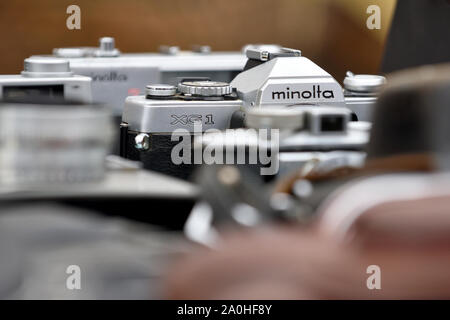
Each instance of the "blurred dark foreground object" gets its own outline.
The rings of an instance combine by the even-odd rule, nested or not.
[[[330,199],[326,206],[319,210],[321,216],[314,226],[308,229],[295,226],[277,226],[255,229],[246,232],[226,234],[215,250],[200,250],[174,265],[167,281],[167,297],[180,299],[450,299],[450,190],[449,175],[403,174],[403,176],[390,175],[366,179],[341,188],[335,198]],[[367,286],[367,280],[371,275],[366,269],[373,264],[381,269],[381,290],[370,290]],[[392,188],[398,192],[390,195]]]
[[[0,277],[0,299],[156,299],[162,297],[161,279],[170,260],[189,248],[181,233],[163,231],[159,229],[120,218],[109,218],[98,215],[93,211],[45,201],[40,203],[10,204],[0,203]],[[79,267],[81,290],[70,290],[67,285],[70,276],[74,274],[74,269],[69,269],[70,266]]]
[[[389,84],[381,94],[375,107],[370,143],[368,145],[368,156],[369,160],[404,154],[427,154],[435,156],[436,166],[443,170],[449,168],[446,157],[450,152],[450,127],[447,122],[450,117],[450,64],[437,64],[418,67],[393,73],[388,76]],[[444,161],[440,161],[444,157]]]
[[[450,65],[434,65],[401,72],[388,77],[388,87],[381,95],[377,105],[371,140],[369,144],[367,165],[359,171],[341,171],[337,174],[316,172],[300,173],[288,183],[278,185],[275,191],[296,194],[292,191],[296,181],[303,179],[312,182],[312,196],[300,200],[300,204],[314,205],[316,209],[315,221],[309,225],[274,226],[250,229],[245,232],[224,233],[214,251],[204,249],[186,258],[173,267],[167,281],[168,297],[182,299],[422,299],[449,299],[450,293],[450,175],[448,171],[450,150],[448,118],[450,120]],[[373,264],[381,269],[381,290],[370,290],[366,283],[371,274],[366,269]]]
[[[381,70],[385,73],[421,65],[441,63],[450,61],[450,2],[447,0],[428,0],[424,1],[398,0],[397,5],[386,44]]]
[[[447,247],[438,251],[427,248],[420,250],[372,250],[358,251],[355,247],[337,244],[333,239],[321,238],[316,235],[299,233],[298,230],[272,229],[234,237],[225,243],[220,252],[210,252],[196,255],[178,265],[178,272],[173,272],[168,283],[167,297],[177,299],[448,299],[450,295],[449,284],[449,273],[450,255]],[[366,269],[373,264],[381,268],[381,290],[369,290],[367,283],[369,276]],[[267,249],[276,247],[276,250]]]

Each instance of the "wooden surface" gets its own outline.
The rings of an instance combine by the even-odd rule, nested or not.
[[[114,36],[119,49],[125,52],[154,51],[162,44],[177,45],[184,49],[189,49],[192,44],[208,44],[215,50],[239,50],[245,43],[278,43],[284,46],[301,49],[305,55],[333,74],[338,80],[342,80],[347,69],[357,72],[377,72],[383,49],[383,42],[392,12],[392,6],[383,7],[382,30],[368,30],[364,24],[367,16],[363,2],[393,3],[389,0],[379,1],[353,0],[342,1],[322,0],[227,0],[94,0],[10,0],[0,2],[0,74],[17,73],[22,70],[23,59],[33,54],[50,53],[53,47],[72,46],[95,46],[100,36]],[[71,4],[80,5],[82,13],[81,30],[67,30],[66,25],[66,8]]]

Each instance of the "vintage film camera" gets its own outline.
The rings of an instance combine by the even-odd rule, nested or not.
[[[279,48],[270,52],[260,48],[248,48],[247,53],[248,61],[243,71],[235,77],[231,84],[214,81],[188,79],[180,80],[178,87],[167,85],[148,85],[146,96],[128,97],[125,103],[121,133],[121,156],[143,162],[145,168],[185,178],[189,177],[194,166],[190,163],[177,164],[172,161],[171,153],[178,140],[172,141],[171,136],[175,129],[184,129],[193,135],[195,124],[202,124],[202,131],[213,128],[219,130],[243,127],[246,111],[252,108],[302,106],[313,106],[318,108],[328,106],[346,108],[346,101],[343,89],[331,75],[308,59],[302,56],[299,50]]]
[[[83,103],[90,103],[92,99],[91,82],[91,78],[74,74],[69,65],[69,61],[62,59],[38,57],[25,59],[24,64],[24,71],[19,75],[0,75],[0,100],[11,101],[25,100],[30,101],[34,99],[40,100],[50,98],[62,99],[69,101]]]
[[[159,53],[122,53],[115,46],[114,38],[104,37],[100,39],[100,47],[85,47],[57,48],[53,50],[53,56],[62,59],[68,59],[72,70],[77,74],[92,77],[93,100],[104,103],[110,106],[114,115],[121,117],[123,109],[123,102],[127,96],[145,94],[145,86],[149,83],[159,83],[176,84],[177,77],[208,77],[215,80],[228,82],[232,80],[236,74],[243,69],[246,59],[245,54],[240,52],[212,52],[209,46],[194,46],[192,51],[180,51],[178,47],[172,46],[162,46]]]

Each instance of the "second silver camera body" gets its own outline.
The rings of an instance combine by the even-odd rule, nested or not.
[[[77,74],[92,77],[93,100],[109,105],[114,115],[121,116],[123,109],[123,102],[127,96],[140,95],[145,94],[145,86],[149,83],[157,83],[178,84],[177,77],[208,77],[217,81],[229,82],[243,69],[246,59],[245,54],[241,52],[212,52],[208,46],[195,46],[192,51],[180,51],[178,47],[162,46],[159,53],[122,53],[116,48],[114,39],[110,37],[102,37],[100,41],[100,47],[89,47],[57,48],[53,50],[53,57],[69,60],[71,69]]]
[[[76,75],[70,70],[69,61],[60,59],[48,58],[36,58],[25,59],[24,64],[24,71],[18,75],[0,75],[0,100],[11,101],[19,101],[26,100],[30,101],[34,99],[38,100],[52,98],[81,103],[88,103],[92,102],[91,77]]]

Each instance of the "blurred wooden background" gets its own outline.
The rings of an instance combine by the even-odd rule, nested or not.
[[[238,50],[247,43],[275,43],[302,50],[303,54],[334,75],[340,82],[343,78],[347,69],[360,73],[376,73],[380,63],[385,39],[395,5],[395,0],[122,0],[2,0],[0,4],[0,74],[17,73],[22,70],[23,59],[33,54],[50,53],[53,47],[74,46],[96,46],[100,36],[112,36],[116,38],[116,45],[123,52],[155,51],[162,44],[176,45],[188,50],[192,44],[208,44],[215,50]],[[366,29],[367,7],[371,4],[378,4],[382,10],[382,30],[370,30]],[[81,7],[81,30],[67,30],[66,25],[66,7],[74,3]]]

